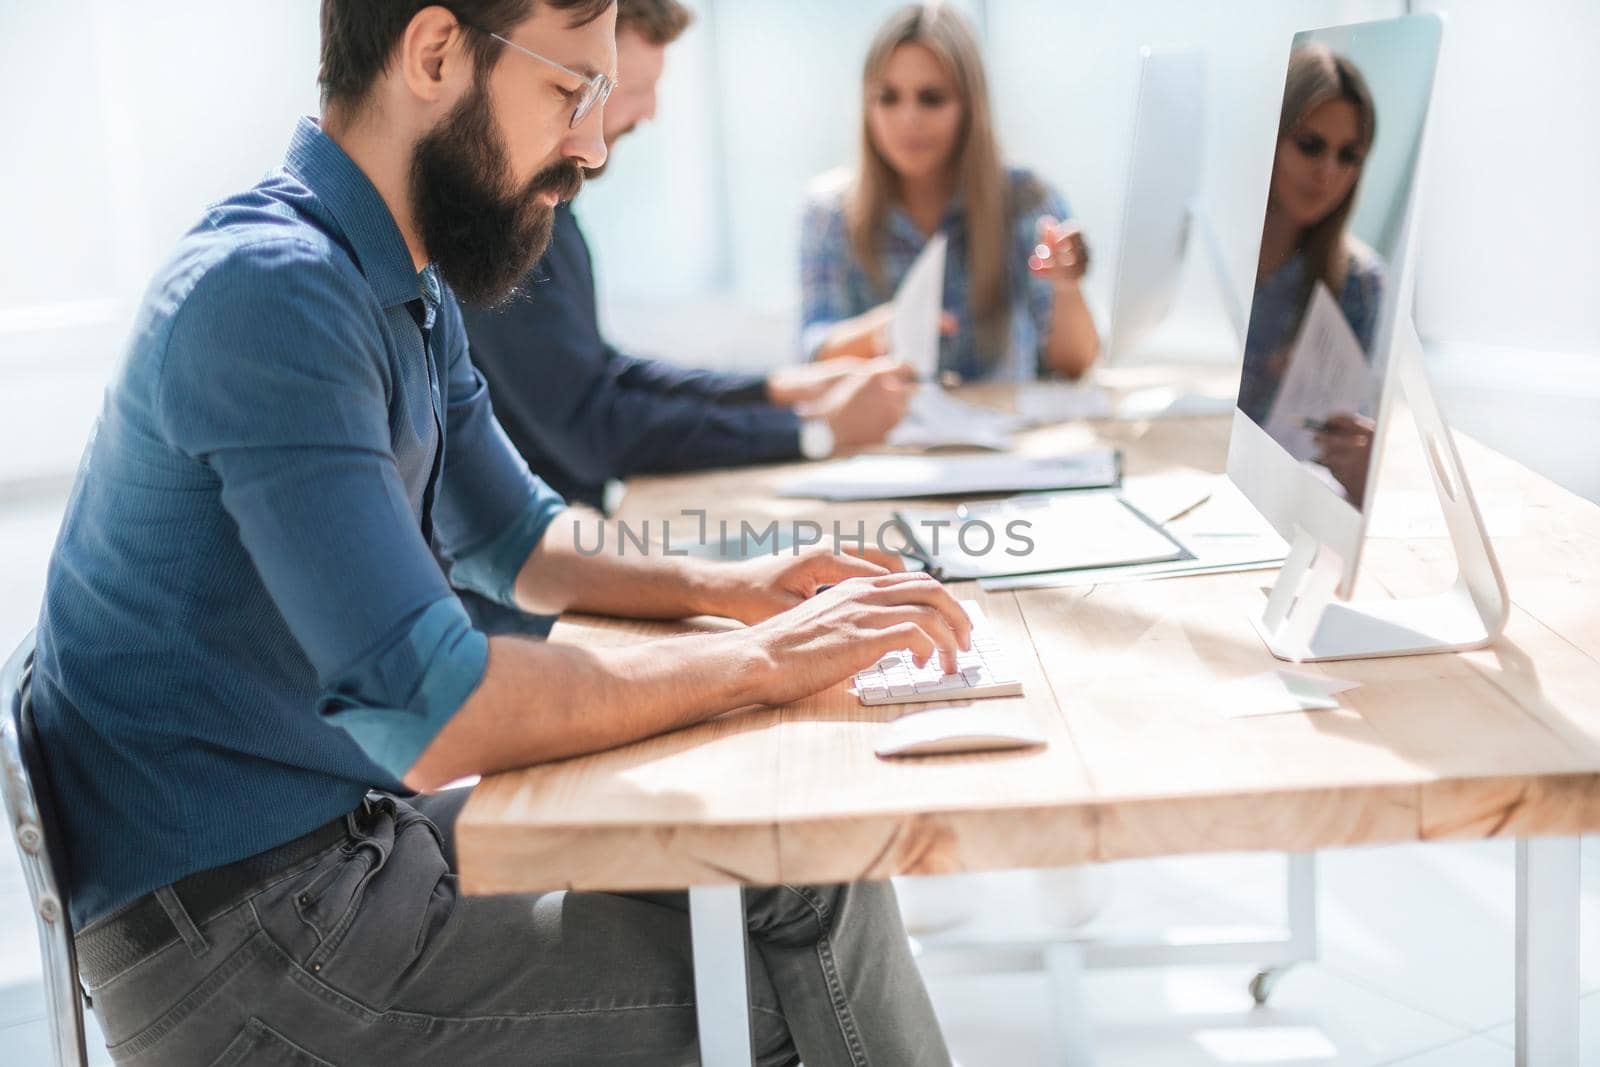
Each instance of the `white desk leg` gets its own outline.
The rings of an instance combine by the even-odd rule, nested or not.
[[[1084,954],[1081,946],[1073,943],[1060,943],[1045,947],[1044,958],[1050,984],[1056,1061],[1062,1067],[1093,1067],[1096,1058],[1084,984]]]
[[[701,886],[688,890],[699,1039],[702,1067],[749,1067],[753,1061],[750,1027],[745,915],[740,886]]]
[[[1580,838],[1518,838],[1516,853],[1516,1067],[1553,1067],[1578,1063],[1579,951]]]

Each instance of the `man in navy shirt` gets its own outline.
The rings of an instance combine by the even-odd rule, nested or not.
[[[552,245],[510,300],[493,308],[463,308],[474,362],[487,381],[497,414],[510,439],[538,475],[567,498],[605,508],[615,501],[620,481],[634,474],[823,458],[837,450],[880,442],[904,414],[909,393],[909,368],[887,360],[808,364],[763,374],[710,372],[622,354],[600,335],[590,250],[569,204],[556,209]],[[619,0],[617,39],[619,87],[605,109],[604,134],[608,149],[639,124],[652,118],[667,46],[687,28],[691,14],[676,0]]]
[[[506,441],[471,362],[454,294],[492,302],[548,243],[554,209],[606,155],[600,123],[615,68],[614,0],[457,0],[450,8],[403,0],[324,0],[321,121],[301,120],[281,169],[208,210],[153,279],[86,456],[51,560],[32,693],[68,842],[70,894],[80,965],[114,1060],[124,1064],[305,1063],[683,1063],[696,1053],[684,895],[563,894],[470,898],[457,893],[448,802],[412,796],[455,779],[607,748],[747,705],[784,703],[836,683],[896,646],[951,658],[969,636],[960,608],[933,581],[826,554],[719,564],[676,557],[585,555],[562,499],[531,474]],[[948,1062],[886,885],[749,890],[753,1028],[762,1063]],[[573,610],[662,618],[711,612],[749,625],[696,638],[601,650],[486,635],[472,627],[455,590],[544,615]]]

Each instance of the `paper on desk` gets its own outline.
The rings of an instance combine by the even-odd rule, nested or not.
[[[888,435],[886,444],[897,447],[927,448],[956,447],[979,448],[992,451],[1005,451],[1010,447],[1012,435],[1022,427],[1022,419],[1008,413],[980,407],[961,401],[936,384],[924,382],[912,395],[906,414]]]
[[[937,377],[947,239],[941,231],[930,239],[907,272],[893,300],[893,316],[890,333],[890,355],[910,366],[920,380],[931,380]]]
[[[1016,403],[1018,414],[1030,425],[1043,425],[1085,419],[1099,419],[1111,417],[1113,409],[1111,396],[1104,388],[1097,385],[1055,381],[1026,383],[1017,388]]]
[[[1153,520],[1163,524],[1192,511],[1213,496],[1223,478],[1219,475],[1196,473],[1181,473],[1168,475],[1131,476],[1125,479],[1119,494],[1123,499]]]
[[[1163,528],[1187,549],[1193,559],[980,580],[983,590],[992,592],[1036,588],[1070,587],[1277,568],[1287,554],[1287,545],[1228,478],[1217,477],[1210,479],[1210,496],[1182,517],[1165,523]],[[1141,479],[1129,479],[1127,485],[1134,493],[1123,492],[1133,505],[1153,517],[1165,510],[1171,516],[1207,484],[1204,476],[1178,475],[1170,486],[1162,487],[1160,478],[1150,478],[1151,485],[1140,486]]]
[[[1348,680],[1285,670],[1274,670],[1232,681],[1217,687],[1207,694],[1206,701],[1224,718],[1241,718],[1318,710],[1330,710],[1340,706],[1335,696],[1360,684]]]
[[[1170,386],[1156,386],[1132,391],[1122,396],[1115,405],[1115,417],[1120,420],[1135,421],[1146,419],[1219,416],[1230,414],[1236,405],[1236,395],[1219,395],[1180,390]]]
[[[1317,453],[1313,430],[1305,426],[1306,421],[1324,421],[1337,414],[1356,414],[1370,411],[1375,394],[1375,379],[1363,355],[1360,342],[1325,285],[1319,281],[1314,286],[1301,329],[1291,349],[1286,370],[1264,430],[1298,461],[1311,461]]]
[[[1010,501],[1000,505],[971,505],[956,509],[905,509],[895,512],[923,555],[933,561],[947,580],[975,579],[986,574],[1055,572],[1176,560],[1187,555],[1180,545],[1111,492],[1077,491],[1068,493],[1047,494],[1024,501]],[[1008,519],[1005,529],[1025,532],[1029,544],[1026,552],[1007,544],[1002,550],[991,539],[973,541],[973,551],[954,532],[970,522],[984,522],[997,512]]]
[[[996,578],[980,579],[980,587],[988,593],[1027,589],[1076,587],[1168,578],[1274,569],[1281,566],[1287,552],[1283,541],[1264,539],[1234,540],[1208,548],[1205,554],[1195,559]]]

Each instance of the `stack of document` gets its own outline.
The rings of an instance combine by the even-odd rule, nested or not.
[[[865,455],[820,465],[778,487],[777,494],[784,497],[812,497],[836,501],[925,498],[947,496],[1103,488],[1115,486],[1120,480],[1120,456],[1114,449],[1098,448],[1066,456],[1036,457],[1007,454],[967,456]]]
[[[1269,569],[1281,566],[1289,547],[1226,476],[1176,475],[1128,478],[1118,494],[1157,525],[1186,551],[1183,557],[1172,560],[1066,570],[1058,573],[1026,574],[981,579],[981,586],[988,591],[1075,586],[1213,573]]]
[[[1189,553],[1158,525],[1112,492],[1049,493],[990,504],[965,505],[955,509],[904,509],[894,513],[915,554],[934,575],[945,581],[1174,562],[1191,558]]]
[[[926,449],[943,448],[976,448],[994,451],[1004,451],[1010,448],[1013,434],[1026,426],[1025,420],[1017,415],[973,405],[958,399],[936,384],[926,383],[919,386],[911,398],[906,414],[886,438],[886,445]]]

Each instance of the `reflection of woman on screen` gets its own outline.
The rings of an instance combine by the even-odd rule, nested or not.
[[[1317,283],[1324,285],[1355,335],[1363,354],[1370,360],[1384,281],[1383,263],[1375,253],[1349,233],[1349,224],[1367,157],[1376,136],[1376,110],[1364,77],[1351,61],[1318,44],[1293,51],[1289,63],[1244,359],[1239,407],[1260,425],[1267,426],[1284,377],[1291,350]],[[1315,463],[1324,466],[1358,508],[1364,497],[1374,426],[1366,411],[1329,412],[1315,427]]]
[[[1320,45],[1294,50],[1289,64],[1248,332],[1239,406],[1259,424],[1265,425],[1284,375],[1288,355],[1316,282],[1326,284],[1369,359],[1383,284],[1383,265],[1374,252],[1347,232],[1366,158],[1375,138],[1377,113],[1364,78],[1351,61]]]

